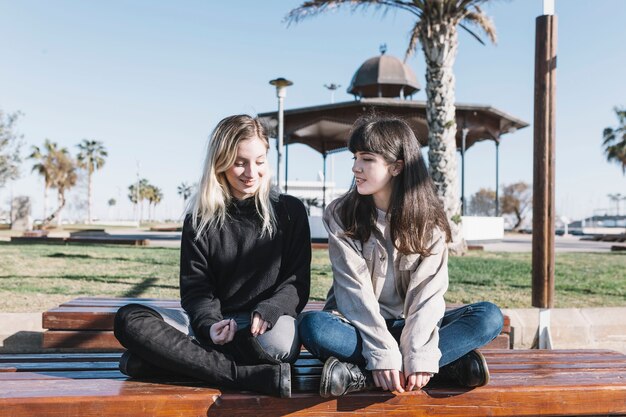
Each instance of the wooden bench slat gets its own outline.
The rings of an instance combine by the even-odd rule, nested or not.
[[[33,362],[29,363],[19,362],[9,362],[0,364],[0,368],[15,368],[19,371],[35,372],[40,371],[65,370],[70,371],[80,371],[97,369],[102,370],[118,370],[119,361],[105,362],[83,362],[75,361],[73,362]]]
[[[120,353],[37,353],[27,354],[0,354],[0,364],[8,362],[63,362],[86,361],[96,362],[97,361],[118,361],[121,355]]]
[[[43,326],[45,329],[58,330],[79,329],[102,330],[113,330],[113,319],[117,310],[124,305],[131,303],[136,303],[146,305],[153,305],[166,308],[181,309],[179,301],[175,300],[137,299],[128,298],[124,299],[109,299],[103,298],[95,300],[91,300],[84,298],[79,298],[63,304],[56,308],[51,309],[43,313]],[[324,303],[320,301],[309,301],[303,311],[320,310],[323,308]],[[505,321],[502,333],[510,334],[510,318],[505,315]],[[452,308],[456,306],[448,306]]]
[[[322,399],[315,393],[295,393],[292,399],[278,399],[251,393],[222,393],[199,382],[148,381],[125,380],[119,371],[103,369],[111,365],[105,360],[89,362],[91,369],[79,370],[81,362],[67,362],[68,367],[76,366],[74,371],[48,370],[40,373],[26,372],[0,373],[0,409],[16,417],[36,415],[73,416],[148,416],[174,414],[181,416],[209,415],[214,416],[246,415],[253,416],[270,416],[290,414],[298,416],[333,415],[431,415],[452,417],[493,415],[502,416],[610,415],[626,413],[626,355],[603,350],[589,351],[486,351],[485,355],[492,370],[490,385],[472,390],[448,386],[428,386],[424,391],[395,395],[379,391],[355,394],[335,399]],[[321,363],[314,360],[308,352],[303,352],[293,372],[293,390],[317,391]],[[171,408],[181,397],[187,399],[187,408]],[[514,361],[490,362],[507,355],[517,357]],[[40,367],[44,367],[42,354],[31,362]],[[55,369],[62,369],[64,365],[50,359],[49,363]],[[162,404],[161,408],[151,408],[155,403]],[[43,403],[48,407],[38,408]]]
[[[3,387],[11,393],[22,392],[22,397],[9,397],[0,392],[0,407],[15,417],[39,415],[123,416],[127,415],[144,416],[165,415],[170,412],[180,416],[193,415],[230,416],[234,415],[271,416],[288,414],[298,416],[331,415],[409,415],[476,416],[492,415],[499,416],[597,414],[625,413],[626,388],[622,387],[611,391],[592,386],[573,387],[563,391],[557,387],[532,387],[526,390],[515,391],[498,387],[469,390],[450,388],[434,389],[398,395],[376,391],[351,395],[335,399],[323,399],[315,394],[295,394],[291,399],[281,399],[252,394],[223,394],[211,388],[199,387],[171,386],[132,381],[94,380],[92,387],[83,380],[59,380],[50,379],[35,381],[3,381]],[[185,407],[172,407],[180,404],[182,398],[187,401]]]

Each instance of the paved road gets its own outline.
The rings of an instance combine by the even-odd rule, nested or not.
[[[555,236],[555,248],[556,252],[610,252],[611,246],[620,243],[606,242],[599,242],[580,240],[580,236]],[[488,243],[478,243],[483,246],[485,251],[514,252],[531,252],[532,248],[532,235],[526,234],[506,234],[502,242]]]
[[[555,236],[555,250],[558,252],[610,252],[611,246],[617,244],[610,242],[599,242],[580,240],[580,236],[568,236]],[[532,235],[524,234],[507,234],[502,242],[486,243],[476,242],[483,246],[485,251],[512,252],[531,252],[532,248]],[[180,247],[180,232],[136,232],[130,233],[118,233],[126,237],[150,239],[150,246],[176,247]],[[118,234],[113,231],[112,235]]]

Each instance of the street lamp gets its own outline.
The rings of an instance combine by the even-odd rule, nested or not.
[[[277,186],[279,190],[281,189],[280,180],[280,168],[282,156],[284,121],[284,99],[286,95],[286,87],[290,86],[294,83],[282,77],[269,81],[270,84],[276,87],[276,93],[278,100],[278,124],[277,147],[277,172],[276,176],[277,180]]]

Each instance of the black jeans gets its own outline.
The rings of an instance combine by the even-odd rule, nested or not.
[[[236,356],[243,356],[244,352],[233,349],[234,343],[222,346],[206,343],[202,344],[194,338],[183,333],[168,324],[158,312],[146,306],[137,304],[129,304],[119,309],[115,317],[114,326],[114,334],[121,344],[131,352],[155,367],[171,373],[183,375],[198,379],[214,384],[234,388],[237,377],[237,369]]]

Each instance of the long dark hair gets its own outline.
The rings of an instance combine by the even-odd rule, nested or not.
[[[430,177],[416,137],[412,130],[404,120],[391,116],[370,115],[359,118],[353,126],[348,145],[350,152],[369,152],[378,154],[389,164],[400,160],[404,161],[404,166],[400,173],[392,179],[392,190],[387,216],[391,238],[397,250],[404,254],[417,253],[424,256],[430,255],[429,247],[435,228],[439,228],[445,235],[447,243],[451,240],[451,232],[442,203],[437,196],[434,184]],[[351,188],[339,201],[337,213],[341,222],[345,227],[345,234],[349,237],[363,242],[369,239],[375,226],[377,217],[376,210],[372,196],[358,194],[354,181]]]

